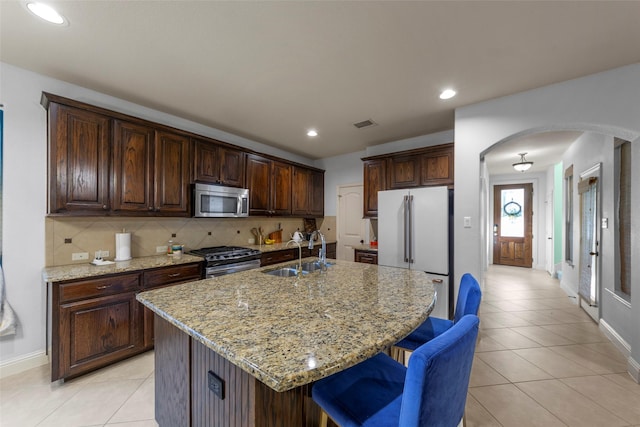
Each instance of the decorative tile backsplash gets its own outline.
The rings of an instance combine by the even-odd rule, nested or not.
[[[249,239],[255,238],[250,229],[261,226],[265,235],[278,229],[279,224],[283,231],[283,239],[287,238],[296,230],[304,231],[303,218],[272,218],[264,217],[209,219],[199,218],[78,217],[48,217],[45,222],[46,228],[46,266],[53,266],[87,262],[87,260],[79,261],[72,261],[72,254],[85,252],[89,253],[89,261],[93,258],[96,251],[101,250],[109,251],[111,260],[115,255],[115,234],[124,231],[132,233],[131,256],[136,257],[156,255],[158,246],[166,246],[169,240],[185,246],[185,250],[189,250],[204,247],[226,245],[249,246]],[[318,229],[331,241],[336,241],[336,216],[330,216],[316,220]],[[71,239],[71,243],[65,243],[65,239]]]

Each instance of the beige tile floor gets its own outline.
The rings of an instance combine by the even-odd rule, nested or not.
[[[481,327],[471,379],[466,412],[467,426],[599,426],[640,426],[640,388],[626,372],[626,360],[599,330],[596,324],[560,289],[557,281],[550,278],[547,273],[528,269],[492,266],[483,283],[483,299],[480,311]],[[59,426],[69,427],[82,426],[155,427],[154,403],[153,351],[65,383],[50,383],[48,365],[0,380],[0,427]]]
[[[482,283],[483,295],[480,311],[480,331],[471,378],[466,410],[467,426],[584,426],[640,426],[640,385],[636,384],[627,373],[626,359],[598,328],[597,324],[560,289],[558,280],[552,280],[546,272],[513,267],[491,266]]]

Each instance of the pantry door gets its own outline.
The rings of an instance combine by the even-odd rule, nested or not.
[[[532,200],[533,190],[531,182],[528,184],[496,185],[494,189],[493,262],[495,264],[532,268]]]
[[[362,217],[363,195],[363,184],[347,185],[338,187],[338,197],[337,238],[338,242],[337,249],[337,259],[354,261],[354,246],[362,245],[368,238],[367,227],[368,229],[368,221]]]

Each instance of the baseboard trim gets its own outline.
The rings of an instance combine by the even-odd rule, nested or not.
[[[23,372],[30,369],[44,365],[49,364],[49,359],[44,351],[37,351],[11,360],[0,362],[0,379]]]
[[[625,357],[629,358],[631,353],[631,347],[614,328],[603,319],[601,318],[599,321],[599,328],[609,339],[616,347],[620,351],[622,352]]]
[[[640,384],[640,364],[631,357],[628,357],[627,362],[628,372],[634,380],[636,383]]]

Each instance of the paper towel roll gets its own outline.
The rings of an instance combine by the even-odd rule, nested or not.
[[[125,261],[131,259],[131,233],[116,233],[115,237],[115,241],[116,251],[115,261]]]

